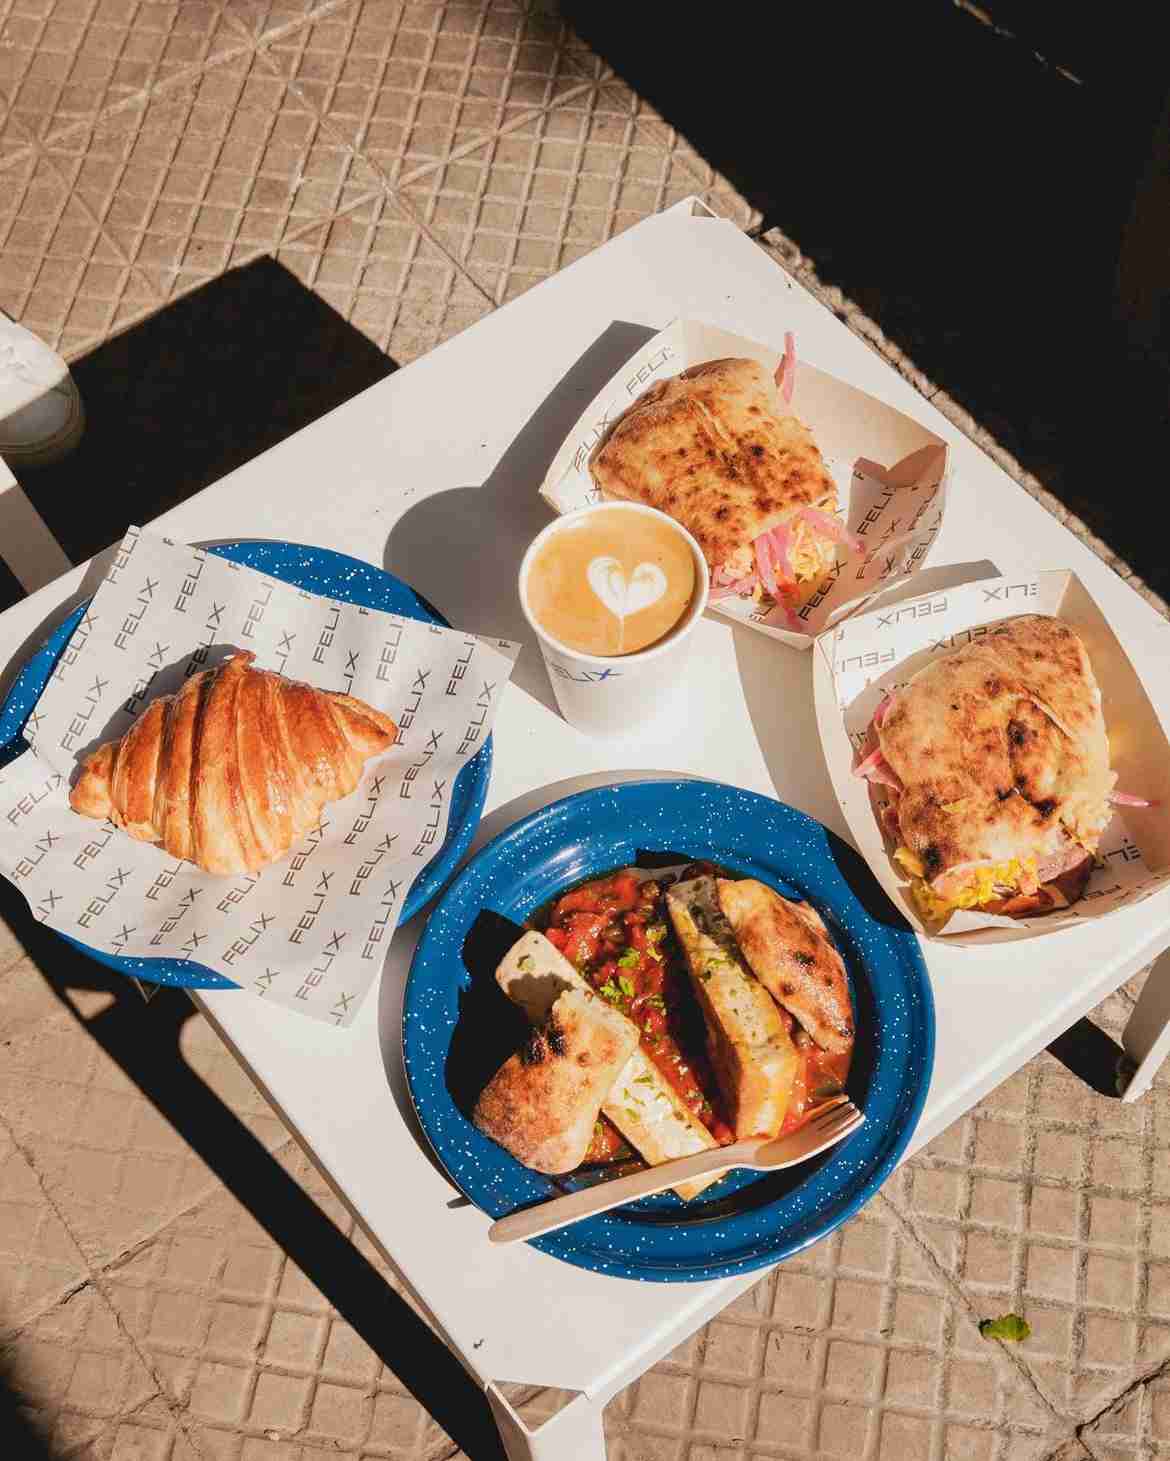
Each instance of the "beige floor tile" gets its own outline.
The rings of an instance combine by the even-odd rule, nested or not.
[[[0,1043],[13,1039],[29,1031],[45,1019],[62,1011],[61,1000],[30,958],[22,957],[0,975]]]
[[[49,3],[44,0],[18,0],[7,8],[0,32],[0,98],[7,99],[7,119],[0,121],[0,137],[6,137],[10,147],[26,137],[49,140],[156,85],[164,85],[249,44],[246,30],[225,17],[222,7],[213,0],[89,0]]]
[[[59,1009],[0,1044],[0,1110],[88,1262],[98,1267],[133,1247],[218,1187],[217,1178],[75,1018]],[[233,1064],[224,1060],[193,1011],[175,1058],[187,1055],[196,1069],[270,1150],[287,1142],[287,1132]],[[117,1017],[140,1019],[144,1038],[150,1037],[151,1006],[131,1006]]]
[[[889,1207],[880,1200],[823,1243],[787,1263],[615,1400],[606,1414],[612,1455],[693,1457],[707,1455],[883,1457],[891,1461],[968,1456],[1044,1458],[1072,1431],[1042,1400],[1002,1346],[984,1341],[950,1288],[907,1235]]]
[[[13,967],[24,955],[24,949],[22,944],[4,919],[0,917],[0,977]]]
[[[374,171],[323,130],[317,114],[282,82],[265,61],[250,53],[230,59],[192,81],[135,102],[89,126],[74,131],[51,147],[51,160],[120,251],[153,281],[162,296],[181,292],[280,245],[287,233],[313,225],[379,188]]]
[[[490,312],[492,304],[421,230],[417,222],[383,194],[338,219],[292,241],[277,253],[278,260],[400,364],[406,364]]]
[[[224,0],[225,13],[237,24],[244,28],[254,42],[264,43],[289,30],[306,24],[314,18],[344,7],[351,0]]]
[[[1139,1385],[1128,1391],[1083,1431],[1084,1443],[1096,1461],[1149,1461],[1164,1451],[1158,1433],[1163,1423],[1161,1417],[1155,1423],[1154,1414],[1161,1391],[1157,1388],[1165,1381],[1155,1381],[1153,1385]]]
[[[1155,1123],[1164,1083],[1146,1101],[1130,1106],[1097,1095],[1045,1052],[896,1175],[889,1194],[983,1316],[1019,1311],[1032,1323],[1033,1337],[1017,1351],[1050,1401],[1063,1412],[1084,1420],[1114,1400],[1142,1369],[1170,1355],[1170,1261],[1170,1192],[1158,1194],[1155,1175],[1165,1164]],[[1126,1010],[1115,995],[1098,1013],[1102,1025],[1116,1027]]]
[[[581,89],[599,75],[599,62],[558,19],[522,4],[388,4],[381,0],[353,0],[314,22],[277,39],[267,48],[274,62],[346,142],[363,153],[391,182],[438,161]]]
[[[379,1358],[236,1200],[222,1188],[202,1205],[172,1222],[139,1252],[103,1275],[103,1282],[124,1327],[164,1385],[166,1396],[174,1406],[187,1407],[198,1426],[198,1443],[213,1454],[265,1457],[267,1447],[302,1445],[345,1456],[363,1447],[371,1454],[424,1459],[450,1451],[450,1441]],[[344,1233],[352,1233],[352,1219],[305,1158],[294,1150],[282,1155],[282,1163]],[[273,1449],[273,1456],[300,1453]]]
[[[198,1444],[198,1429],[188,1416],[180,1415],[160,1397],[113,1424],[107,1433],[109,1440],[109,1461],[198,1461],[191,1439],[193,1433]]]
[[[34,138],[10,110],[2,111],[8,104],[0,92],[0,155],[0,172],[14,162],[28,156],[35,147]]]
[[[85,1279],[87,1272],[85,1261],[48,1199],[33,1169],[0,1125],[0,1334],[12,1332],[48,1309]]]
[[[127,255],[103,232],[81,198],[72,192],[69,181],[47,157],[29,153],[0,174],[0,305],[52,345],[68,353],[105,336],[121,323],[129,310],[158,307],[162,297],[127,261]]]
[[[0,1351],[0,1363],[11,1391],[20,1395],[30,1424],[47,1439],[56,1456],[106,1433],[117,1419],[137,1411],[158,1394],[158,1386],[105,1299],[91,1283],[29,1324]]]
[[[403,183],[402,195],[439,242],[468,268],[497,302],[505,302],[643,218],[691,194],[703,194],[715,209],[749,222],[748,206],[713,181],[714,174],[693,172],[673,132],[622,83],[610,80],[525,121],[509,132]]]

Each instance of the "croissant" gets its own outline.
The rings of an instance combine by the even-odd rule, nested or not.
[[[388,716],[352,696],[318,689],[275,673],[251,668],[254,654],[242,651],[219,667],[190,676],[176,693],[156,698],[118,740],[103,744],[89,755],[69,798],[73,809],[89,818],[109,819],[137,840],[159,844],[172,856],[189,860],[210,873],[228,875],[252,872],[282,857],[299,838],[318,824],[324,804],[352,793],[368,757],[385,750],[396,741],[397,727]]]

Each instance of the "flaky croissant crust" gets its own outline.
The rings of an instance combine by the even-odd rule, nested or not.
[[[355,697],[319,689],[252,666],[254,654],[242,651],[217,668],[192,675],[175,693],[154,700],[119,740],[108,742],[90,754],[69,799],[73,809],[86,816],[111,820],[137,840],[160,844],[172,856],[185,859],[214,874],[232,875],[253,871],[282,857],[299,838],[318,824],[324,804],[347,796],[356,786],[367,758],[393,745],[398,729],[389,717]]]

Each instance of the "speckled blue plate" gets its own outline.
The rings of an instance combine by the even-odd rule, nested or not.
[[[311,592],[422,621],[447,625],[447,621],[431,604],[398,578],[369,564],[331,550],[292,543],[254,540],[219,544],[209,551]],[[458,774],[453,787],[447,836],[440,850],[418,875],[405,901],[401,921],[405,922],[439,891],[470,844],[481,817],[491,773],[492,743],[490,738]],[[82,605],[69,615],[25,664],[0,708],[0,767],[26,749],[22,734],[25,723],[87,606]],[[110,968],[150,982],[192,988],[235,988],[234,982],[194,962],[121,957],[98,951],[62,934],[64,940]]]
[[[456,878],[433,910],[413,961],[404,999],[404,1057],[410,1089],[421,1124],[447,1172],[470,1199],[495,1218],[559,1194],[566,1182],[530,1171],[476,1130],[465,1114],[488,1070],[471,1073],[497,992],[491,979],[495,961],[512,935],[498,915],[519,924],[559,891],[581,880],[636,861],[645,852],[707,858],[767,883],[787,897],[810,900],[826,920],[849,970],[858,1034],[848,1094],[866,1112],[866,1124],[843,1145],[797,1168],[771,1175],[737,1171],[687,1205],[668,1192],[534,1240],[536,1247],[576,1265],[606,1274],[656,1281],[693,1281],[737,1274],[774,1263],[815,1242],[851,1216],[873,1195],[903,1152],[923,1107],[934,1058],[934,1011],[928,976],[916,941],[852,851],[807,815],[774,800],[718,783],[644,781],[590,790],[560,800],[517,823],[484,847]],[[846,874],[882,920],[864,907]]]

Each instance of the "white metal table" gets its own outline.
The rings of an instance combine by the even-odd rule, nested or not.
[[[952,444],[956,482],[932,564],[989,560],[1002,570],[1073,567],[1111,618],[1165,721],[1170,721],[1170,625],[733,225],[689,201],[643,223],[158,520],[168,535],[199,542],[250,536],[308,541],[386,565],[436,602],[456,625],[527,640],[514,590],[521,551],[548,517],[535,491],[561,439],[595,392],[646,335],[678,316],[705,318],[750,337],[775,340],[794,329],[802,357],[916,416]],[[482,1212],[450,1203],[455,1191],[429,1157],[411,1112],[401,1068],[400,997],[419,927],[398,931],[380,985],[350,1030],[335,1031],[231,991],[201,993],[198,1003],[395,1266],[454,1351],[486,1390],[511,1457],[601,1458],[601,1407],[760,1276],[689,1285],[640,1283],[592,1275],[527,1247],[489,1248]],[[810,658],[710,615],[697,632],[695,676],[685,736],[665,725],[605,743],[586,740],[557,717],[536,646],[527,646],[497,719],[493,782],[477,845],[532,809],[579,787],[642,771],[713,777],[786,800],[846,834],[820,755],[813,713]],[[1170,889],[1136,908],[1046,939],[973,951],[925,945],[939,1019],[935,1076],[913,1147],[922,1146],[1170,943]],[[0,661],[12,662],[84,587],[79,568],[0,617]],[[1161,1054],[1170,1006],[1170,960],[1150,978],[1126,1045],[1141,1065],[1130,1094],[1143,1090]],[[538,1431],[529,1431],[498,1388],[511,1380],[580,1392]]]

